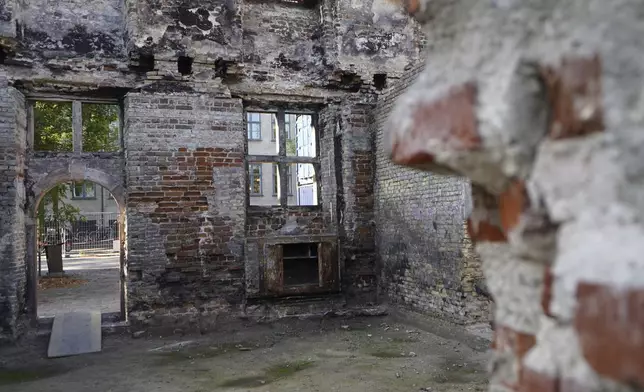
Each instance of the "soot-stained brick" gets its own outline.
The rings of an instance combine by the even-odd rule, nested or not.
[[[113,53],[115,49],[114,39],[101,32],[88,32],[87,27],[82,25],[77,25],[68,32],[62,40],[64,46],[71,49],[80,54],[87,54],[97,52]],[[119,31],[114,31],[115,36]]]
[[[210,30],[213,26],[212,22],[210,20],[209,22],[210,12],[203,8],[199,8],[194,12],[184,7],[179,7],[177,11],[177,18],[179,22],[187,26],[195,26],[202,30]]]
[[[480,281],[481,266],[474,253],[469,252],[464,213],[466,192],[470,191],[466,180],[462,178],[421,172],[399,166],[392,163],[383,148],[385,142],[386,120],[392,103],[411,83],[424,66],[419,64],[400,80],[390,86],[380,100],[376,120],[377,132],[375,136],[376,154],[375,176],[376,180],[375,189],[376,242],[385,288],[390,301],[420,312],[438,312],[446,318],[463,323],[488,319],[489,298],[477,291],[476,283]]]

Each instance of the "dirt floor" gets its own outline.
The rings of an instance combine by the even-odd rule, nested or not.
[[[456,327],[444,327],[431,332],[397,322],[388,316],[351,319],[293,320],[237,328],[230,331],[197,336],[134,339],[127,335],[104,335],[102,353],[55,359],[46,359],[47,338],[41,338],[22,343],[19,347],[0,348],[0,391],[23,392],[43,391],[54,392],[163,392],[252,391],[257,392],[324,391],[368,392],[423,391],[485,391],[487,383],[486,365],[489,353],[486,341],[464,333]]]

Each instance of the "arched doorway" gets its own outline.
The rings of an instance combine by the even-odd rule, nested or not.
[[[52,171],[34,185],[28,202],[27,237],[27,259],[29,282],[28,298],[29,312],[33,320],[44,317],[48,318],[67,311],[82,310],[92,310],[109,313],[113,320],[126,320],[125,255],[125,199],[120,180],[101,171],[84,167],[76,169],[73,164],[64,170]],[[62,274],[58,267],[55,258],[62,266]],[[46,250],[50,251],[53,256],[48,259]],[[52,205],[55,198],[57,205]]]

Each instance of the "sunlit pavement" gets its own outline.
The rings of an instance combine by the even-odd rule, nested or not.
[[[103,254],[87,256],[73,255],[69,258],[63,258],[63,269],[66,275],[81,279],[87,280],[87,282],[77,287],[41,289],[38,290],[38,317],[50,317],[70,311],[99,311],[103,313],[120,312],[119,256],[112,254]],[[47,266],[46,259],[42,258],[42,277],[47,277]]]

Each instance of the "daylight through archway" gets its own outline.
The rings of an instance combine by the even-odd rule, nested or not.
[[[119,206],[116,200],[108,190],[99,184],[84,180],[57,184],[46,193],[40,201],[36,214],[37,236],[36,271],[38,277],[37,294],[37,314],[39,318],[47,318],[73,311],[98,311],[104,314],[113,314],[116,319],[121,312],[120,277],[121,254],[120,237],[122,232]]]

